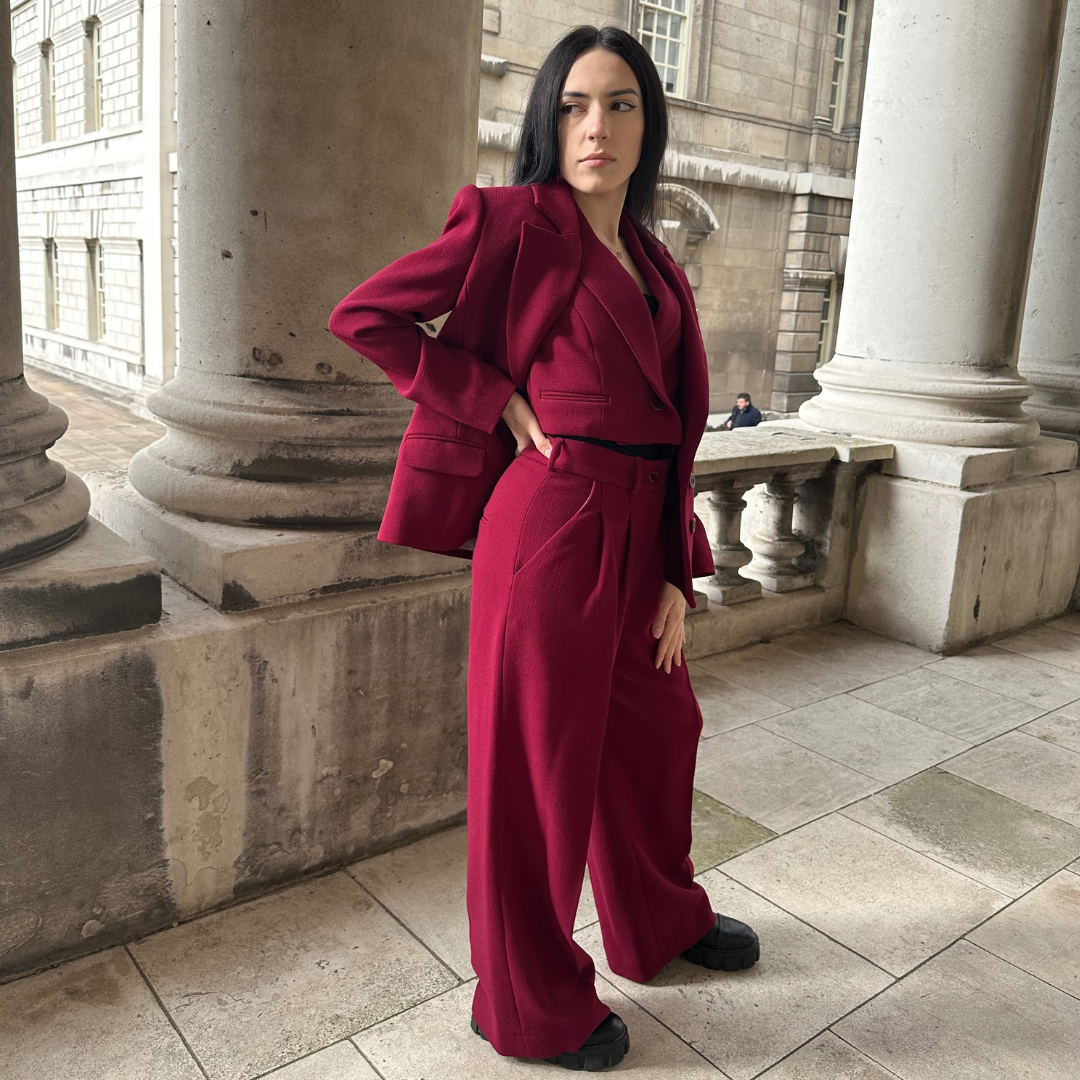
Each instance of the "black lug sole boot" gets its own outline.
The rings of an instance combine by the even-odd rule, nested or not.
[[[629,1049],[629,1033],[625,1024],[617,1014],[611,1012],[586,1039],[579,1049],[543,1059],[567,1069],[578,1071],[597,1072],[618,1064],[622,1061]],[[470,1023],[473,1032],[488,1040],[472,1017]]]
[[[680,954],[684,959],[712,970],[737,971],[752,967],[760,958],[760,948],[758,936],[749,926],[739,921],[717,913],[714,925],[697,943]]]

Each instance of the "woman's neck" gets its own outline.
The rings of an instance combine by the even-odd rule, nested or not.
[[[601,193],[586,193],[572,187],[573,197],[596,235],[611,248],[619,248],[619,229],[626,191],[626,184],[612,191]]]

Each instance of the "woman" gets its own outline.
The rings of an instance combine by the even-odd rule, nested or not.
[[[468,688],[467,899],[475,986],[472,1025],[500,1054],[542,1058],[589,1072],[619,1063],[629,1047],[626,1025],[595,995],[593,962],[571,935],[587,861],[611,970],[645,982],[677,955],[725,971],[749,967],[758,959],[758,938],[748,926],[713,912],[690,862],[692,781],[702,718],[682,660],[685,603],[693,604],[692,577],[713,572],[708,543],[693,511],[693,456],[709,411],[705,354],[687,279],[651,232],[667,129],[665,96],[654,66],[641,44],[619,28],[577,27],[554,47],[537,74],[528,102],[512,187],[459,190],[440,239],[380,271],[342,301],[331,316],[330,331],[385,370],[399,391],[418,404],[402,444],[380,539],[435,551],[467,554],[475,537]],[[437,338],[416,325],[453,308]]]

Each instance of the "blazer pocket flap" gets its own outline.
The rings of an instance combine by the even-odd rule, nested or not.
[[[460,440],[420,435],[407,435],[399,451],[399,462],[411,467],[456,475],[474,477],[480,475],[483,470],[485,455],[484,447]]]

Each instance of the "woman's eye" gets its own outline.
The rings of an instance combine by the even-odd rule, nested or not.
[[[562,106],[560,111],[569,114],[573,109],[580,108],[576,103],[570,102],[571,103],[566,103]]]
[[[613,104],[612,108],[615,109],[619,106],[625,106],[625,109],[620,109],[617,111],[631,111],[636,107],[633,103],[626,101],[620,101]]]

